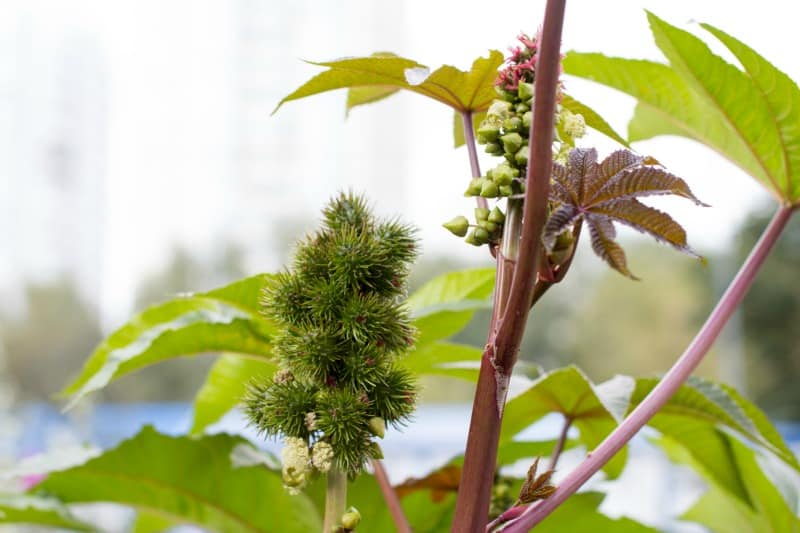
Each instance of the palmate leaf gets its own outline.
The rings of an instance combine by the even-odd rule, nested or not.
[[[594,252],[614,269],[631,278],[636,279],[628,268],[624,251],[616,241],[614,222],[621,223],[670,245],[680,251],[694,255],[688,246],[684,229],[667,214],[639,202],[635,198],[657,195],[675,195],[690,199],[703,206],[683,180],[656,166],[656,160],[642,157],[625,150],[615,151],[598,164],[596,150],[573,149],[570,153],[567,168],[554,162],[552,176],[553,184],[551,198],[555,206],[544,228],[542,242],[548,251],[552,250],[558,236],[582,219],[586,222]]]
[[[53,498],[21,494],[0,494],[0,524],[22,524],[30,526],[36,526],[37,530],[41,528],[49,528],[60,530],[91,532],[97,530],[93,526],[79,520],[72,515],[68,508],[59,501]]]
[[[52,473],[33,490],[54,496],[65,503],[114,502],[147,511],[158,511],[175,522],[190,523],[213,531],[236,532],[270,532],[280,531],[301,533],[321,530],[321,519],[310,500],[304,495],[291,496],[283,489],[281,475],[262,466],[240,467],[233,465],[230,456],[236,446],[247,442],[242,439],[226,435],[207,436],[202,438],[172,437],[161,435],[151,428],[144,428],[139,434],[100,456],[74,468]]]
[[[258,300],[268,275],[257,275],[209,292],[186,296],[151,307],[135,317],[104,340],[87,361],[80,375],[61,393],[70,396],[69,408],[77,403],[82,397],[105,386],[113,380],[149,365],[180,356],[222,351],[242,354],[253,357],[269,358],[271,354],[270,337],[274,327],[260,313]]]
[[[657,44],[669,61],[670,66],[655,62],[606,57],[602,55],[570,52],[563,61],[565,72],[599,82],[631,95],[638,101],[628,132],[630,141],[647,139],[660,135],[679,135],[699,141],[718,152],[759,181],[783,203],[797,204],[800,198],[800,90],[795,82],[742,42],[707,24],[700,25],[722,42],[737,58],[744,68],[740,70],[712,52],[698,37],[670,25],[648,12],[650,24]]]
[[[569,419],[579,432],[578,441],[590,450],[597,446],[617,425],[617,415],[609,404],[622,400],[627,406],[627,397],[631,391],[631,387],[619,387],[600,390],[576,367],[571,366],[552,371],[535,381],[527,390],[511,399],[504,408],[503,425],[500,437],[500,446],[511,442],[514,436],[549,413],[557,412]],[[616,477],[623,470],[628,450],[624,449],[608,462],[603,469],[612,477]]]
[[[480,57],[474,61],[470,70],[465,72],[447,64],[433,71],[416,61],[388,54],[367,57],[349,58],[326,62],[310,62],[329,69],[317,75],[280,101],[275,111],[284,103],[327,91],[344,88],[371,87],[370,91],[364,91],[348,98],[348,110],[356,105],[372,102],[392,94],[391,88],[408,90],[439,101],[459,111],[481,111],[487,108],[496,95],[493,89],[493,83],[498,68],[504,61],[502,53],[493,49],[486,58]]]
[[[709,489],[682,515],[681,519],[699,523],[718,533],[736,533],[749,532],[756,533],[764,531],[800,532],[800,520],[797,516],[796,501],[787,502],[765,470],[756,451],[748,448],[735,438],[720,432],[719,437],[729,451],[727,467],[732,471],[731,477],[738,479],[743,494],[732,491],[730,486],[711,472],[679,443],[668,437],[659,438],[656,443],[664,449],[673,462],[690,465],[709,482]]]

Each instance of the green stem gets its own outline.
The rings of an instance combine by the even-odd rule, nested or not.
[[[346,508],[347,488],[347,475],[343,472],[333,466],[326,475],[326,501],[324,523],[322,533],[331,533],[334,527],[339,525],[341,518],[344,513]]]

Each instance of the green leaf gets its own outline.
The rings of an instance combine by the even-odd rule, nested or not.
[[[68,503],[112,502],[131,506],[139,510],[156,511],[178,522],[188,522],[213,531],[234,532],[304,532],[321,530],[320,517],[313,505],[304,495],[290,496],[283,488],[280,474],[259,466],[237,468],[231,465],[230,456],[234,446],[246,441],[227,435],[206,436],[198,439],[165,436],[148,427],[132,438],[81,466],[52,474],[35,488],[40,491],[48,493]]]
[[[424,344],[411,352],[397,362],[419,375],[440,375],[465,379],[472,381],[477,375],[477,364],[471,372],[464,372],[465,363],[479,363],[483,352],[476,347],[448,342],[432,342]]]
[[[493,268],[483,268],[447,273],[428,282],[410,296],[407,302],[418,331],[417,349],[420,349],[425,344],[450,337],[465,327],[478,309],[487,309],[491,307],[489,299],[493,289],[495,272]]]
[[[786,194],[788,187],[788,170],[775,117],[763,94],[749,76],[713,53],[698,37],[670,25],[648,11],[648,18],[656,43],[675,69],[707,105],[716,109],[727,125],[745,144],[768,181],[767,186],[780,197],[789,200]]]
[[[710,448],[720,449],[708,432],[719,426],[727,427],[769,451],[794,469],[800,471],[800,463],[763,412],[736,392],[732,387],[692,376],[648,424],[686,446],[696,455],[701,454],[705,457],[713,458],[715,454],[710,452]],[[658,379],[638,379],[631,400],[631,410],[642,401],[657,384]]]
[[[134,522],[131,533],[160,533],[172,528],[176,525],[175,521],[157,512],[143,511],[139,511]]]
[[[549,413],[558,412],[571,421],[579,432],[578,440],[591,451],[618,425],[611,408],[606,405],[618,401],[600,397],[594,386],[580,370],[573,366],[569,366],[549,372],[532,384],[527,390],[510,400],[506,405],[500,439],[501,444],[511,441],[514,436]],[[605,470],[611,478],[620,475],[625,463],[627,450],[623,449],[606,465]],[[612,392],[626,396],[627,392],[620,388]]]
[[[84,396],[105,386],[113,380],[149,365],[180,356],[221,351],[247,354],[256,357],[269,358],[271,351],[269,341],[273,326],[259,314],[258,301],[267,276],[257,275],[209,292],[186,296],[151,307],[135,317],[104,340],[87,361],[80,375],[61,394],[72,396],[68,408],[72,407]]]
[[[396,93],[400,90],[398,87],[384,86],[369,86],[365,87],[353,87],[348,90],[346,105],[346,110],[348,114],[352,108],[382,100]]]
[[[453,126],[454,148],[458,148],[466,143],[462,114],[460,112],[456,111],[453,116]],[[487,112],[477,112],[472,114],[473,132],[476,131],[478,127],[485,117]]]
[[[61,502],[52,498],[18,494],[0,494],[0,524],[25,524],[40,527],[53,528],[88,532],[95,531],[94,527],[89,524],[77,520]]]
[[[707,469],[705,464],[698,462],[693,454],[683,446],[668,437],[663,437],[655,441],[667,452],[672,461],[689,465],[708,480],[710,487],[701,497],[681,518],[685,520],[697,522],[708,527],[717,533],[758,533],[763,531],[800,532],[800,523],[795,512],[787,503],[765,473],[755,451],[750,449],[733,437],[719,432],[720,437],[730,452],[730,467],[741,481],[746,493],[744,498]]]
[[[747,45],[724,32],[708,24],[700,25],[722,42],[737,58],[758,89],[769,108],[780,135],[780,148],[789,182],[785,197],[796,203],[800,197],[800,90],[794,81]]]
[[[245,357],[235,354],[223,354],[215,362],[209,371],[205,381],[195,397],[193,420],[191,434],[201,434],[205,428],[222,418],[225,414],[236,406],[244,395],[248,384],[253,377],[260,376],[267,377],[273,374],[277,367],[273,362],[267,360]]]
[[[542,522],[536,526],[536,532],[552,533],[569,531],[571,533],[655,533],[657,530],[625,517],[613,519],[599,512],[598,508],[604,498],[603,494],[595,492],[584,492],[570,497]]]
[[[771,180],[748,145],[735,131],[716,107],[710,106],[691,88],[686,81],[667,65],[650,61],[607,57],[601,54],[569,52],[562,62],[566,73],[595,81],[629,94],[638,100],[636,114],[629,125],[629,141],[643,140],[663,134],[681,135],[698,141],[715,150],[762,183],[768,184]]]
[[[562,94],[561,106],[573,113],[582,115],[587,126],[605,135],[611,139],[629,148],[629,143],[621,136],[594,110],[585,104],[566,94]]]
[[[286,102],[341,88],[373,87],[405,89],[439,101],[459,111],[479,111],[487,109],[494,96],[493,83],[498,69],[504,59],[500,52],[492,50],[487,58],[481,57],[474,61],[471,69],[467,72],[445,65],[432,72],[427,67],[413,60],[386,54],[371,57],[349,58],[326,62],[311,63],[329,69],[317,75],[280,101],[275,111]],[[355,95],[356,105],[388,96],[375,90]]]

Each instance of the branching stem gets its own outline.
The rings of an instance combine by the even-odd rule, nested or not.
[[[461,115],[463,123],[463,129],[465,141],[469,156],[472,177],[476,178],[481,176],[480,168],[477,151],[477,145],[475,139],[473,125],[473,115],[472,111],[462,111]],[[488,203],[485,197],[476,197],[477,206],[481,208],[488,208]]]
[[[495,469],[498,443],[506,392],[521,340],[529,309],[536,277],[542,230],[546,221],[550,176],[552,168],[552,148],[556,95],[560,70],[560,45],[565,5],[565,0],[548,0],[544,16],[541,46],[537,52],[533,118],[529,144],[531,156],[526,175],[527,187],[522,207],[521,233],[515,242],[504,242],[502,247],[511,246],[519,255],[515,258],[505,258],[502,252],[497,254],[498,263],[497,276],[504,276],[495,285],[503,288],[503,292],[495,297],[495,307],[487,341],[483,354],[471,419],[464,464],[452,531],[459,533],[482,533],[486,524]],[[465,135],[472,130],[471,117],[465,116]]]
[[[574,470],[559,484],[558,488],[549,498],[529,507],[517,520],[503,530],[509,533],[527,532],[542,520],[571,495],[612,458],[669,400],[688,378],[707,353],[727,322],[733,314],[749,288],[764,261],[791,217],[793,210],[792,206],[781,206],[737,274],[697,335],[684,353],[659,383],[622,423]]]
[[[568,417],[565,417],[562,429],[555,447],[551,456],[549,470],[555,470],[557,464],[566,442],[569,430],[572,424],[572,419]]]

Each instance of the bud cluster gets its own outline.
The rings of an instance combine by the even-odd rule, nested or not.
[[[251,382],[245,402],[246,412],[251,422],[262,434],[285,437],[283,478],[286,486],[292,493],[302,489],[311,478],[334,467],[355,478],[370,459],[382,457],[381,451],[374,438],[383,436],[387,424],[401,425],[409,418],[415,406],[416,386],[412,374],[395,363],[413,344],[414,331],[403,303],[408,267],[417,254],[413,229],[396,221],[375,220],[362,198],[351,194],[341,194],[329,203],[324,212],[324,227],[298,245],[292,269],[275,277],[265,290],[263,298],[264,314],[276,324],[278,332],[273,339],[273,353],[280,368],[271,379]]]
[[[522,35],[518,38],[522,46],[513,49],[504,69],[499,72],[494,86],[499,97],[493,101],[476,132],[476,142],[485,146],[485,152],[504,159],[483,176],[472,179],[464,195],[499,200],[505,198],[522,196],[526,188],[525,178],[529,157],[529,135],[532,119],[537,39]],[[466,242],[473,245],[495,244],[500,240],[505,216],[498,206],[490,211],[494,219],[485,215],[486,209],[475,209],[475,223],[471,225],[466,217],[459,216],[444,224],[445,228],[457,236],[464,237]],[[556,159],[567,154],[577,138],[585,133],[584,117],[559,107],[556,125],[554,152]]]

